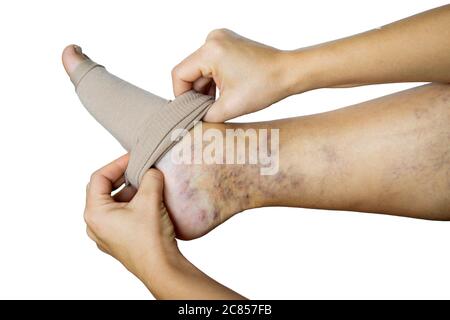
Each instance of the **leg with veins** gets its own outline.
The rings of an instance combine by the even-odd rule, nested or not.
[[[165,179],[165,201],[179,237],[183,239],[193,239],[205,234],[237,213],[250,208],[265,206],[285,206],[381,213],[428,219],[450,220],[450,84],[429,84],[352,106],[321,114],[259,123],[235,124],[202,123],[202,132],[215,128],[225,136],[227,129],[239,129],[243,135],[247,129],[263,130],[279,129],[278,173],[271,175],[260,175],[261,164],[176,164],[173,160],[174,147],[156,163],[156,167],[163,172]],[[69,47],[63,53],[63,61],[69,75],[85,57]],[[178,143],[182,143],[191,136],[187,135]]]

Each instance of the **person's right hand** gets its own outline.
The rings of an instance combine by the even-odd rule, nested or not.
[[[99,249],[120,261],[123,265],[143,282],[157,299],[240,299],[244,297],[225,287],[206,275],[189,262],[180,252],[176,243],[174,229],[168,213],[163,204],[163,176],[161,172],[155,169],[151,169],[146,172],[137,191],[132,186],[127,186],[118,193],[112,196],[113,189],[120,185],[127,166],[129,158],[127,154],[98,170],[92,175],[86,191],[86,206],[84,215],[87,226],[88,236],[98,244]]]
[[[163,174],[155,169],[151,169],[145,174],[137,191],[132,186],[127,186],[113,197],[111,194],[115,186],[119,185],[127,166],[129,158],[127,154],[98,170],[93,174],[86,190],[86,206],[84,216],[87,226],[87,232],[90,238],[95,241],[100,249],[117,259],[130,271],[142,280],[148,273],[152,276],[159,273],[161,269],[167,268],[167,261],[177,259],[180,254],[175,239],[175,235],[172,223],[163,203]]]
[[[172,72],[173,88],[175,97],[191,89],[199,92],[215,96],[216,86],[220,91],[220,96],[205,115],[204,120],[210,122],[222,122],[238,116],[260,110],[290,95],[289,71],[290,69],[288,56],[286,52],[252,41],[226,29],[219,29],[211,32],[208,36],[203,46],[189,56],[174,68]]]

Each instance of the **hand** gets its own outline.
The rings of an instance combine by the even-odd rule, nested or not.
[[[162,261],[167,261],[166,257],[179,254],[175,239],[174,229],[162,202],[163,184],[163,175],[156,169],[149,170],[144,177],[137,192],[131,187],[126,187],[113,198],[111,194],[115,186],[119,186],[128,162],[128,155],[125,155],[95,172],[92,176],[87,188],[86,206],[84,215],[87,226],[87,232],[90,238],[95,241],[100,249],[120,261],[124,266],[138,277],[142,279],[150,269],[158,269]]]
[[[175,97],[189,90],[193,89],[198,92],[215,96],[216,86],[220,91],[220,96],[205,115],[204,120],[211,122],[222,122],[238,116],[262,109],[290,95],[290,86],[288,76],[290,68],[287,53],[240,36],[232,31],[222,29],[212,31],[208,36],[204,45],[175,67],[172,72],[173,88]]]
[[[128,155],[125,155],[102,168],[93,174],[87,188],[87,195],[85,213],[85,218],[87,225],[87,232],[90,238],[95,241],[101,250],[113,256],[142,281],[157,299],[242,299],[243,297],[207,276],[193,265],[179,252],[176,242],[173,226],[163,203],[163,176],[157,169],[150,169],[145,175],[137,192],[131,187],[126,187],[112,198],[111,192],[122,184],[124,174],[128,161]]]

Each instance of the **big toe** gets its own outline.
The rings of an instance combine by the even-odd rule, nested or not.
[[[63,50],[62,57],[62,61],[65,69],[69,76],[73,73],[77,66],[82,62],[86,60],[89,60],[89,57],[85,55],[82,51],[81,47],[80,47],[76,45],[69,45]]]

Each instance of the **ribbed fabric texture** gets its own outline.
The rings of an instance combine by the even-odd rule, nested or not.
[[[172,132],[177,129],[191,129],[204,115],[213,102],[212,97],[189,91],[178,97],[173,101],[169,101],[137,87],[111,74],[102,66],[90,60],[81,63],[71,75],[71,80],[81,101],[90,114],[115,137],[130,154],[130,158],[126,174],[126,181],[137,188],[144,174],[160,157],[166,153],[175,142],[171,140]]]

